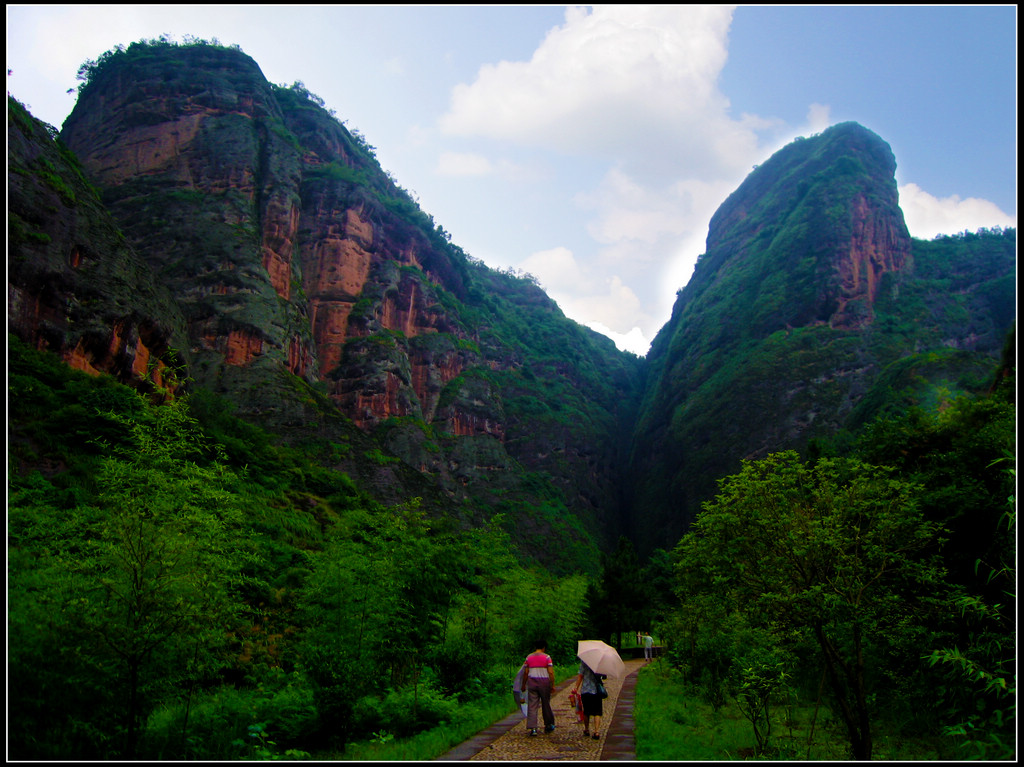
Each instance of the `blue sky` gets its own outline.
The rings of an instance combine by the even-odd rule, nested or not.
[[[919,237],[1016,224],[1017,153],[1016,6],[477,6],[7,5],[8,90],[40,119],[59,127],[73,107],[78,66],[115,46],[166,34],[180,42],[186,35],[240,46],[275,84],[301,82],[374,146],[380,162],[466,252],[496,268],[522,270],[536,276],[568,316],[608,334],[622,347],[643,355],[704,248],[709,218],[751,169],[798,135],[809,136],[836,122],[855,120],[876,132],[894,148],[902,207],[912,234]]]

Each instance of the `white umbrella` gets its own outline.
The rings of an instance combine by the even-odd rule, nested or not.
[[[625,664],[615,649],[601,640],[578,640],[578,646],[577,657],[585,663],[590,669],[596,673],[612,677],[622,677],[625,673]]]

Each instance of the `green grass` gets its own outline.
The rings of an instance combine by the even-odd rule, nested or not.
[[[349,743],[341,753],[321,758],[356,761],[422,761],[435,759],[513,711],[514,707],[510,693],[497,694],[461,707],[457,721],[450,722],[407,738],[392,738],[384,732],[371,739]]]
[[[693,691],[685,686],[679,674],[659,661],[641,671],[638,681],[634,713],[635,721],[636,759],[642,761],[707,761],[757,759],[804,761],[832,761],[849,759],[849,748],[841,728],[824,706],[816,712],[813,706],[788,706],[780,704],[775,708],[769,752],[759,758],[755,753],[756,740],[751,725],[732,700],[716,712]],[[916,738],[876,733],[874,739],[873,760],[911,761],[944,759],[953,756],[949,742],[938,737]]]

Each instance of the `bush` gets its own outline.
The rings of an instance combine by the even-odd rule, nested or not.
[[[482,646],[467,639],[461,638],[455,641],[450,641],[437,647],[429,666],[437,672],[439,685],[448,693],[457,695],[466,691],[469,686],[479,685],[479,676],[484,672],[485,656]]]
[[[317,714],[314,706],[312,689],[298,676],[277,672],[257,688],[243,690],[225,687],[204,694],[192,702],[180,700],[159,709],[151,715],[143,736],[141,753],[159,759],[222,760],[242,758],[256,744],[249,741],[252,726],[258,726],[258,734],[268,734],[280,750],[306,741],[317,726]]]
[[[456,716],[458,704],[431,685],[421,684],[417,686],[389,691],[383,699],[372,696],[365,696],[357,700],[353,708],[352,718],[355,731],[363,733],[387,732],[400,737],[406,737],[450,721]]]

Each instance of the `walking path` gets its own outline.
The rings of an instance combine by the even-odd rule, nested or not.
[[[622,679],[609,678],[604,681],[609,697],[605,700],[599,740],[583,737],[583,727],[569,703],[569,693],[575,683],[575,677],[560,684],[552,694],[551,703],[555,716],[556,730],[548,734],[528,735],[523,715],[518,710],[440,757],[439,761],[540,761],[565,760],[588,761],[618,761],[635,760],[633,709],[637,673],[644,664],[642,659],[626,661],[626,676]]]

